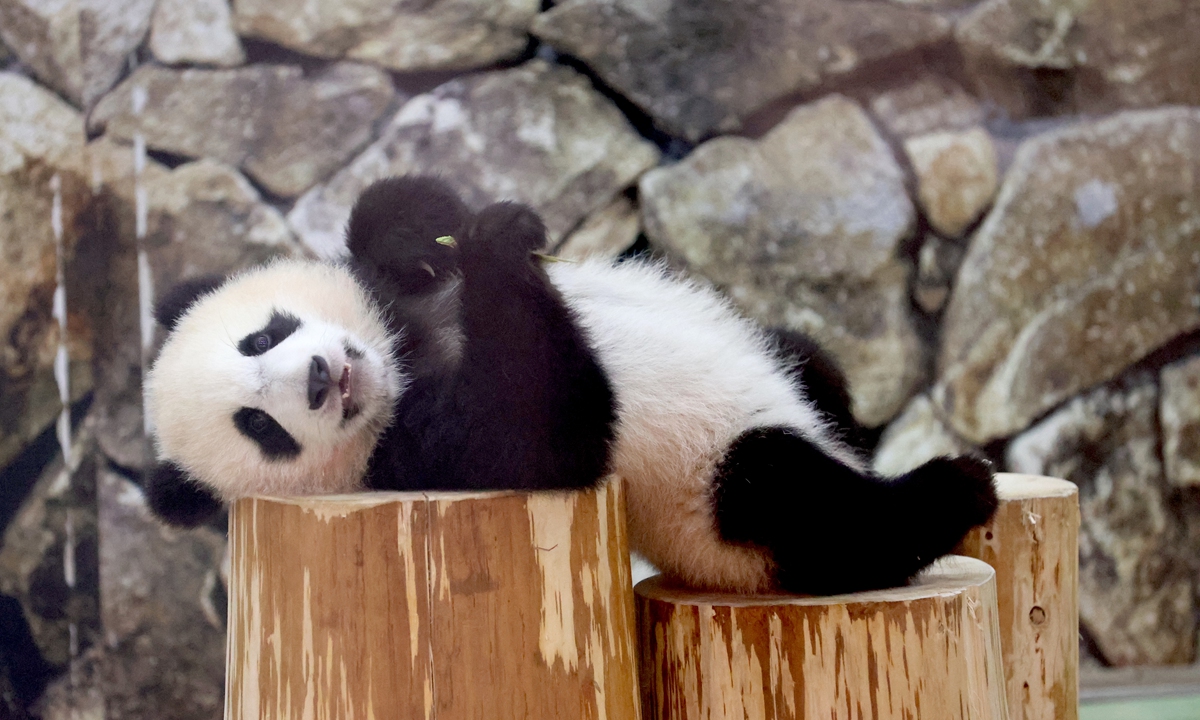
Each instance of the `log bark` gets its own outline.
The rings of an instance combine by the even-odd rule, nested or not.
[[[1078,720],[1078,539],[1079,519],[1078,490],[1073,483],[1055,478],[1001,473],[995,477],[1001,504],[991,523],[969,533],[959,552],[981,559],[995,567],[1003,655],[1010,715],[1013,720]]]
[[[945,557],[908,587],[829,597],[774,595],[742,596],[691,591],[659,576],[640,582],[635,589],[639,623],[643,714],[649,720],[817,718],[840,720],[910,718],[1006,720],[993,569],[971,558]]]
[[[240,500],[230,514],[231,561],[226,720],[353,718],[583,718],[628,720],[639,717],[635,662],[633,612],[622,483],[614,478],[593,490],[575,492],[379,493],[332,497]]]

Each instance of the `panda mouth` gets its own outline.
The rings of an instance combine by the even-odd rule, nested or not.
[[[338,387],[341,394],[342,412],[343,421],[347,421],[358,415],[362,410],[354,400],[352,394],[353,389],[352,366],[348,361],[344,367],[338,383]]]

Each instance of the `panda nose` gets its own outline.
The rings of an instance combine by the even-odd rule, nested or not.
[[[319,356],[313,356],[309,371],[307,391],[307,396],[310,410],[315,410],[323,406],[328,396],[330,388],[334,385],[327,361]]]

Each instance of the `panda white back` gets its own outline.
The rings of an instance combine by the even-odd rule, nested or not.
[[[786,368],[770,336],[735,311],[727,299],[698,282],[680,278],[660,262],[587,260],[575,263],[553,263],[545,269],[576,315],[613,386],[618,411],[611,469],[628,483],[631,542],[657,567],[708,586],[765,589],[771,585],[770,557],[762,550],[726,543],[714,534],[712,479],[727,447],[752,427],[787,426],[821,446],[825,451],[857,467],[864,466],[853,450],[831,437],[827,421],[805,397],[798,378]]]

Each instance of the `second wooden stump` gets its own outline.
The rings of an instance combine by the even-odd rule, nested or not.
[[[643,714],[649,720],[690,720],[714,718],[877,718],[913,718],[1007,720],[998,625],[995,571],[980,560],[954,556],[941,560],[908,587],[829,597],[774,595],[743,596],[697,592],[675,586],[660,575],[642,582],[635,587],[640,637]]]

